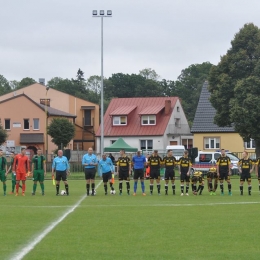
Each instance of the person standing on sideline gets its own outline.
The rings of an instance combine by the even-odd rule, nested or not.
[[[141,151],[138,151],[136,155],[132,158],[133,167],[134,171],[134,191],[133,195],[136,196],[136,195],[138,180],[140,177],[141,186],[142,190],[142,194],[143,196],[147,195],[145,193],[144,176],[144,168],[146,165],[146,160],[145,156],[141,155]]]
[[[153,195],[153,191],[154,179],[156,179],[158,194],[159,196],[160,194],[160,171],[161,163],[163,162],[162,158],[158,155],[158,151],[156,150],[154,150],[154,153],[150,156],[148,160],[148,164],[150,165],[150,195]]]
[[[230,168],[231,163],[230,158],[226,155],[225,150],[226,149],[221,149],[221,155],[217,160],[216,165],[217,163],[217,172],[220,184],[221,194],[222,195],[224,195],[224,188],[223,181],[226,180],[228,184],[228,195],[231,196],[232,196],[231,187],[230,177],[231,173]]]
[[[93,154],[93,150],[91,147],[88,149],[88,153],[83,156],[82,161],[82,165],[84,166],[85,178],[86,182],[86,186],[87,196],[89,196],[90,185],[91,183],[91,188],[92,190],[91,195],[94,196],[95,188],[95,182],[96,166],[98,165],[98,161],[96,155]]]
[[[253,170],[254,169],[252,160],[248,158],[248,154],[245,150],[242,155],[243,157],[243,159],[240,159],[238,163],[238,167],[240,174],[241,172],[240,181],[240,195],[243,195],[243,185],[245,181],[245,179],[248,183],[248,195],[251,195],[251,188],[252,190],[251,181],[251,173]]]
[[[44,156],[42,154],[42,150],[40,149],[37,150],[37,155],[33,157],[32,162],[32,167],[33,179],[34,183],[33,186],[33,190],[32,195],[35,195],[36,190],[37,186],[37,181],[41,182],[40,183],[42,194],[44,197],[44,178],[46,175],[46,160]]]
[[[101,159],[98,164],[98,171],[100,175],[101,177],[102,175],[104,185],[105,195],[107,195],[107,183],[110,182],[110,187],[113,192],[114,189],[112,181],[111,183],[112,175],[113,173],[114,175],[114,166],[112,160],[104,154],[103,154]]]
[[[130,195],[130,176],[129,178],[131,171],[131,162],[129,157],[125,155],[125,150],[123,149],[121,150],[120,151],[120,157],[119,157],[117,162],[119,177],[119,195],[122,195],[123,181],[124,179],[126,182],[127,190],[127,194]]]
[[[25,155],[26,151],[25,148],[21,148],[21,153],[16,155],[14,159],[13,166],[13,172],[16,172],[16,196],[20,195],[19,194],[18,190],[19,192],[20,181],[22,181],[22,196],[25,196],[25,187],[26,189],[25,183],[26,179],[26,175],[27,171],[29,174],[30,170],[30,165],[29,158]]]
[[[168,195],[168,186],[169,180],[171,180],[172,186],[173,195],[175,195],[175,173],[174,169],[176,165],[177,162],[175,156],[174,158],[172,150],[168,150],[167,154],[168,155],[163,158],[163,162],[165,166],[165,195]]]
[[[178,162],[180,175],[181,187],[181,196],[185,195],[184,194],[184,182],[186,182],[186,196],[190,196],[189,195],[188,191],[189,192],[190,174],[190,169],[192,165],[190,158],[188,156],[189,154],[187,150],[185,150],[184,153],[183,157],[180,158]]]
[[[7,161],[5,157],[3,157],[3,150],[0,149],[0,179],[3,184],[3,188],[4,196],[6,196],[6,179],[8,172],[7,165]]]
[[[70,173],[70,169],[67,157],[63,156],[63,152],[62,150],[58,150],[58,156],[54,158],[52,165],[52,176],[54,176],[54,169],[56,172],[56,179],[55,177],[56,183],[56,194],[58,197],[59,193],[60,183],[61,179],[64,183],[67,197],[69,194],[69,187],[67,179],[67,177]]]

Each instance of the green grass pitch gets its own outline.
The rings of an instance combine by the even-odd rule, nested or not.
[[[153,196],[141,196],[140,182],[138,185],[137,196],[127,196],[126,191],[126,185],[123,186],[124,192],[122,196],[118,195],[118,182],[115,183],[117,194],[105,196],[102,183],[97,190],[97,195],[93,197],[85,197],[79,205],[75,206],[85,193],[85,180],[69,180],[70,190],[70,196],[55,196],[55,188],[50,180],[45,181],[46,195],[41,197],[39,184],[35,196],[31,196],[32,181],[27,181],[26,197],[10,195],[3,196],[0,190],[1,223],[0,227],[1,241],[0,259],[15,259],[14,254],[18,255],[37,239],[48,228],[73,207],[76,207],[66,218],[59,223],[36,245],[22,258],[27,260],[42,259],[54,260],[59,259],[80,260],[109,259],[113,260],[120,259],[179,259],[183,260],[188,259],[259,259],[259,252],[260,234],[259,227],[260,197],[258,189],[258,181],[254,179],[253,184],[252,196],[248,196],[246,182],[244,189],[244,196],[239,196],[239,179],[232,179],[233,196],[220,196],[219,188],[216,196],[210,196],[205,186],[202,196],[193,196],[190,190],[190,196],[180,196],[179,180],[176,181],[176,195],[164,196],[164,181],[161,182],[162,195],[158,196],[155,188]],[[146,190],[149,194],[149,184],[146,180]],[[11,181],[8,181],[8,191],[10,191]],[[133,181],[131,181],[131,192],[133,189]],[[225,192],[228,186],[225,182]],[[96,184],[101,181],[97,179]],[[61,188],[65,189],[62,183]]]

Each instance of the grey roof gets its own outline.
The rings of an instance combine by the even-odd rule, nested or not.
[[[20,142],[21,144],[36,143],[44,143],[44,134],[42,133],[32,133],[24,134],[26,133],[21,133],[20,136]]]
[[[215,124],[214,123],[214,118],[216,114],[216,110],[215,109],[211,104],[209,100],[210,96],[210,92],[208,90],[208,82],[205,82],[202,87],[202,89],[197,108],[195,116],[191,130],[191,133],[197,133],[202,132],[200,133],[215,132],[235,132],[234,128],[232,127],[220,127]]]
[[[76,115],[70,114],[60,110],[50,107],[47,106],[47,109],[48,115],[52,116],[56,116],[69,117],[76,118]],[[44,111],[45,109],[45,105],[44,105],[37,103],[37,105],[39,105]]]

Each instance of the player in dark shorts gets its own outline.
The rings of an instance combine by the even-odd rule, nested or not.
[[[241,173],[240,180],[240,195],[243,195],[243,185],[245,181],[245,179],[248,183],[248,195],[251,195],[251,188],[252,190],[251,181],[251,173],[253,169],[254,169],[252,160],[248,158],[248,154],[245,150],[242,155],[243,157],[243,159],[240,159],[238,163],[239,171]]]
[[[159,196],[160,194],[160,171],[161,163],[163,162],[162,158],[158,155],[158,151],[156,150],[154,150],[153,154],[149,157],[148,162],[148,163],[150,167],[150,195],[154,194],[153,193],[154,178],[155,179],[156,179],[158,194]]]
[[[178,162],[180,175],[181,187],[181,196],[185,195],[184,194],[184,182],[186,182],[186,196],[189,196],[188,190],[189,192],[190,174],[190,169],[192,165],[190,158],[188,156],[188,151],[186,150],[185,149],[183,157],[180,158]]]
[[[217,171],[215,167],[211,167],[208,172],[207,175],[207,179],[208,189],[210,193],[210,195],[216,195],[216,191],[218,186],[218,180]],[[213,179],[214,181],[214,188],[213,185]]]
[[[199,192],[199,195],[202,195],[202,192],[204,188],[204,180],[202,172],[199,171],[195,171],[191,179],[192,183],[192,191],[194,195],[197,195]],[[199,186],[197,190],[197,182],[199,182]]]
[[[123,181],[125,180],[127,188],[127,194],[130,195],[130,178],[131,166],[131,162],[129,157],[125,155],[125,150],[123,149],[121,150],[120,151],[120,157],[119,157],[117,162],[119,178],[119,195],[122,195]]]
[[[174,169],[177,163],[177,161],[173,154],[172,150],[168,150],[167,154],[168,155],[163,158],[163,162],[165,167],[165,195],[168,195],[168,186],[169,180],[171,180],[172,186],[173,195],[175,195],[175,173]]]
[[[225,150],[226,149],[221,149],[221,155],[217,160],[217,172],[220,184],[221,194],[222,195],[224,195],[224,188],[223,181],[226,180],[228,184],[228,195],[231,196],[232,196],[231,187],[230,174],[231,176],[231,169],[230,167],[231,163],[230,158],[226,155]]]
[[[259,193],[260,191],[260,157],[258,158],[257,158],[254,164],[254,168],[256,175],[257,179],[258,177],[259,187]]]

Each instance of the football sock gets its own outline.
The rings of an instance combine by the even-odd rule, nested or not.
[[[128,194],[130,191],[130,184],[128,180],[126,183],[127,189]]]
[[[95,187],[95,183],[92,183],[91,186],[92,190],[92,194],[94,194]]]
[[[190,192],[189,191],[189,184],[186,184],[186,193]]]
[[[184,185],[181,185],[181,193],[184,193]]]
[[[6,192],[6,183],[3,183],[3,190],[5,194]]]
[[[23,183],[22,186],[22,191],[24,194],[25,190],[25,183]]]
[[[59,194],[59,184],[56,184],[56,193]]]
[[[218,186],[218,184],[215,184],[214,187],[214,192],[217,190]]]
[[[35,193],[37,186],[37,184],[33,184],[33,193]]]
[[[220,183],[220,187],[222,194],[224,192],[224,188],[223,183]]]
[[[243,195],[243,185],[240,185],[240,195]]]
[[[137,189],[137,181],[134,181],[134,193],[136,193]]]
[[[168,194],[168,184],[165,184],[165,194]]]
[[[104,184],[104,188],[106,194],[107,192],[107,184]]]
[[[153,193],[153,184],[150,184],[150,192]]]
[[[209,182],[209,189],[211,193],[213,189],[212,182]]]
[[[200,185],[200,193],[199,194],[201,195],[204,188],[204,185]]]
[[[143,193],[145,192],[145,188],[144,181],[141,181],[142,194]]]
[[[259,192],[260,190],[260,182],[259,184]]]
[[[65,184],[65,189],[67,194],[69,194],[69,188],[68,184]]]
[[[231,192],[231,182],[230,184],[229,182],[228,187],[229,192]]]
[[[159,184],[157,184],[157,189],[159,194],[160,193],[160,189],[161,185]]]
[[[251,195],[251,191],[252,187],[250,184],[248,187],[248,194]]]
[[[110,182],[110,186],[111,190],[114,190],[113,183]]]
[[[121,194],[122,192],[123,183],[121,181],[119,184],[119,190]]]
[[[196,184],[192,184],[192,191],[196,191]]]
[[[90,184],[86,184],[87,195],[89,195]]]
[[[16,184],[16,193],[18,193],[19,189],[19,184],[20,183]]]
[[[41,186],[42,193],[44,193],[44,183],[40,183],[40,188]]]
[[[12,191],[13,193],[15,188],[16,182],[14,181],[12,181]]]

